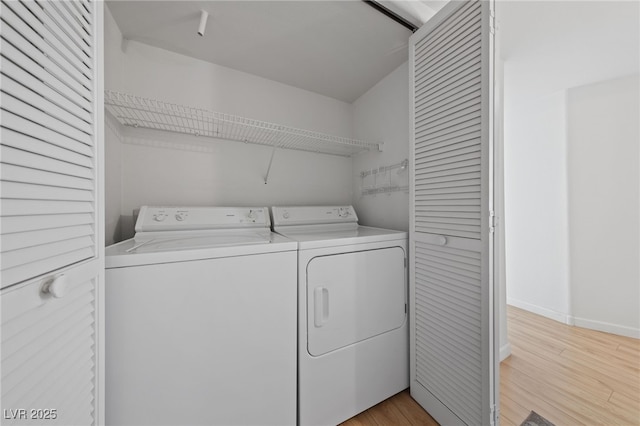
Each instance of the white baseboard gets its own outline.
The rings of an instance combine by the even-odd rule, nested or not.
[[[640,329],[616,324],[599,321],[576,317],[515,299],[511,298],[507,298],[507,304],[551,319],[565,324],[594,330],[629,337],[640,339]],[[500,356],[502,361],[508,354],[503,356],[503,350],[510,352],[510,347],[506,349],[507,344],[500,348]]]
[[[525,302],[511,298],[507,297],[507,304],[514,306],[545,317],[568,325],[572,325],[572,318],[568,314],[556,311],[536,305]]]
[[[505,343],[507,344],[502,345],[500,349],[500,362],[501,362],[509,356],[511,355],[511,347],[510,343]]]
[[[598,321],[575,317],[571,317],[575,326],[618,335],[640,339],[640,329],[621,325]]]

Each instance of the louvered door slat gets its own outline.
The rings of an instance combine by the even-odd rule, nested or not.
[[[61,1],[57,2],[52,2],[43,7],[58,24],[64,23],[66,24],[65,29],[69,36],[79,48],[81,48],[87,57],[91,58],[91,52],[90,48],[92,43],[90,35],[85,31],[80,23],[76,18],[75,14],[68,6],[67,1]],[[52,6],[49,8],[46,6]]]
[[[74,25],[77,25],[79,29],[83,33],[83,37],[88,44],[91,45],[91,38],[90,38],[92,34],[91,29],[91,25],[87,25],[90,23],[84,17],[78,5],[75,1],[63,1],[62,5],[67,11],[74,21]],[[88,40],[85,36],[89,36]]]
[[[447,107],[456,106],[460,104],[480,97],[475,87],[472,86],[462,90],[457,90],[453,93],[450,93],[445,96],[439,96],[420,106],[420,114],[415,117],[419,119],[428,114],[434,110],[439,110],[443,107]]]
[[[477,144],[454,150],[440,154],[427,155],[420,157],[416,157],[416,165],[431,167],[453,163],[455,163],[466,160],[476,159],[481,157],[481,152]]]
[[[444,21],[431,31],[428,38],[424,38],[416,43],[415,50],[416,64],[419,65],[422,57],[421,54],[432,52],[431,45],[435,48],[441,48],[443,40],[445,43],[460,27],[467,28],[472,21],[476,18],[477,12],[477,4],[470,2],[466,2],[460,9],[456,11]]]
[[[89,236],[93,234],[93,226],[88,225],[83,225],[60,228],[54,228],[42,230],[34,230],[26,232],[8,233],[2,233],[2,246],[1,251],[5,252],[46,244],[57,241],[85,236]]]
[[[481,118],[474,116],[470,116],[463,120],[459,120],[459,123],[451,124],[435,131],[431,131],[430,129],[423,129],[418,133],[416,133],[416,140],[421,143],[424,140],[429,140],[434,141],[435,139],[442,138],[454,137],[462,133],[467,133],[479,131],[481,128]]]
[[[95,424],[94,413],[94,399],[96,354],[95,349],[95,329],[96,313],[95,309],[96,285],[94,278],[87,281],[77,281],[70,283],[66,296],[59,299],[47,297],[27,286],[5,292],[2,299],[3,317],[2,352],[2,397],[3,407],[19,407],[56,408],[58,418],[54,420],[33,421],[7,421],[7,424],[52,424],[67,425],[82,424],[86,425]]]
[[[456,295],[454,300],[457,302],[463,312],[472,312],[474,308],[474,301],[480,296],[466,296],[466,292],[473,286],[473,283],[469,283],[465,277],[457,276],[453,277],[445,271],[440,270],[421,263],[416,263],[416,272],[423,280],[434,280],[444,284],[444,286],[454,292],[462,293]],[[424,292],[428,292],[429,287],[419,287],[416,291],[424,290]],[[481,309],[477,309],[478,315],[479,315]]]
[[[451,218],[449,219],[462,218],[466,220],[480,221],[477,218],[477,214],[473,212],[452,212],[448,211],[444,212],[438,211],[423,211],[422,214],[424,216],[429,217],[435,220],[442,219]]]
[[[91,68],[91,56],[90,49],[86,44],[82,43],[73,36],[73,32],[63,18],[58,16],[51,2],[27,2],[26,5],[33,14],[43,23],[45,28],[52,33],[52,39],[50,42],[59,49],[66,48],[66,52],[63,53],[65,58],[69,61],[73,60],[77,61],[77,68],[83,72],[83,67]]]
[[[93,182],[89,179],[78,178],[73,176],[59,174],[35,169],[7,164],[3,164],[0,173],[0,177],[3,181],[27,183],[33,184],[54,186],[58,187],[80,189],[90,191],[93,189]]]
[[[435,143],[431,144],[420,144],[419,148],[416,146],[416,158],[420,158],[425,155],[436,155],[442,153],[460,149],[470,147],[476,145],[476,141],[479,136],[479,132],[469,134],[456,137]]]
[[[441,68],[437,70],[437,74],[433,75],[427,71],[423,74],[418,76],[417,84],[419,88],[417,91],[418,96],[427,95],[436,88],[443,89],[447,88],[453,77],[460,76],[468,79],[479,66],[481,62],[481,56],[478,54],[470,54],[467,53],[463,55],[452,57],[446,68]],[[473,47],[469,49],[469,52],[473,52]]]
[[[3,91],[0,97],[0,101],[3,107],[11,111],[15,114],[33,122],[38,123],[43,126],[58,133],[90,146],[92,143],[91,135],[83,132],[63,121],[59,120],[28,103],[28,97],[29,96],[23,96],[27,99],[20,99],[8,93]]]
[[[431,114],[432,111],[424,111],[421,115],[416,117],[416,122],[420,125],[427,125],[442,119],[446,117],[450,119],[454,114],[467,113],[476,109],[481,105],[481,100],[479,94],[464,101],[457,102],[449,101],[445,108],[440,108],[436,114]]]
[[[480,343],[478,336],[479,327],[474,327],[467,319],[458,315],[441,327],[439,331],[451,337],[458,337],[464,340],[469,340],[472,344],[479,345]],[[439,292],[435,292],[426,299],[417,301],[419,308],[417,315],[422,317],[424,312],[429,311],[434,315],[442,315],[447,316],[449,309],[448,305],[437,303],[429,303],[429,300],[437,300],[444,299],[448,296],[444,293]],[[464,348],[459,352],[451,355],[455,357],[462,358],[461,354],[464,354]],[[478,378],[476,374],[470,374],[470,381]],[[451,304],[452,308],[457,310],[457,306]],[[434,282],[430,282],[431,286],[435,286]],[[428,316],[423,319],[428,320]],[[458,371],[464,371],[464,367],[462,369]]]
[[[68,176],[73,176],[84,179],[91,180],[93,177],[92,169],[85,167],[76,165],[70,162],[63,161],[15,148],[3,144],[0,148],[0,154],[3,163],[46,171]]]
[[[62,367],[59,363],[83,349],[82,343],[84,339],[78,339],[76,335],[87,336],[90,332],[87,327],[92,323],[90,319],[78,322],[78,318],[83,318],[91,313],[91,305],[87,304],[86,308],[72,313],[77,315],[71,315],[56,325],[69,331],[63,335],[52,326],[47,328],[48,333],[41,333],[22,347],[17,348],[5,358],[4,364],[10,373],[3,377],[3,382],[7,384],[7,389],[3,389],[3,395],[5,400],[12,405],[25,398],[33,400],[39,398],[39,392],[29,392],[42,383],[56,378],[60,368],[55,371],[49,369],[47,363],[52,355],[59,358],[53,362]],[[29,359],[39,360],[38,367],[40,374],[34,374],[31,364],[24,358],[25,354],[31,355]],[[57,351],[42,355],[42,347],[50,347],[53,346]],[[14,342],[7,340],[10,349],[6,352],[11,352]],[[29,334],[36,334],[37,330],[30,330]],[[52,384],[48,386],[41,386],[42,392]],[[57,341],[62,338],[62,342]]]
[[[9,199],[4,200],[0,211],[2,215],[11,216],[46,215],[59,214],[92,213],[94,212],[93,204],[89,202],[82,202],[64,201],[18,200]]]
[[[4,38],[37,62],[43,65],[48,65],[47,69],[54,69],[55,75],[78,93],[90,99],[90,81],[83,71],[86,66],[72,49],[58,40],[57,36],[49,31],[50,26],[38,18],[41,18],[49,23],[50,20],[36,3],[31,0],[26,2],[13,2],[3,3],[3,19],[7,25],[7,29],[3,28],[3,34]]]
[[[87,382],[80,377],[77,377],[72,380],[66,381],[60,393],[55,394],[55,398],[50,394],[47,395],[52,402],[48,402],[57,406],[67,406],[70,413],[77,413],[77,420],[73,423],[80,424],[89,424],[92,420],[92,413],[82,409],[93,404],[93,394],[94,386],[90,384],[86,384]],[[88,361],[75,367],[78,370],[91,370],[95,368],[94,362]]]
[[[419,69],[422,70],[428,66],[432,65],[446,54],[450,50],[456,48],[460,42],[465,42],[471,39],[478,37],[477,28],[468,25],[469,21],[473,19],[474,13],[473,7],[466,10],[466,15],[460,16],[455,25],[450,26],[448,35],[430,44],[416,56],[416,60],[420,62]]]
[[[65,235],[64,237],[58,236],[53,242],[43,243],[37,246],[7,251],[3,252],[4,263],[3,268],[9,270],[21,266],[30,264],[50,257],[52,253],[67,253],[76,251],[82,249],[88,245],[92,244],[93,240],[89,236],[79,237],[73,237]],[[64,232],[64,228],[58,231]]]
[[[480,172],[475,172],[463,173],[455,175],[449,175],[437,177],[431,176],[425,176],[421,179],[416,179],[415,182],[416,187],[428,186],[441,184],[447,186],[455,186],[459,182],[463,181],[470,180],[474,183],[478,182],[481,178]]]
[[[448,4],[411,38],[410,64],[413,100],[411,106],[412,125],[411,238],[413,261],[411,268],[412,322],[411,395],[442,424],[474,425],[491,423],[492,404],[496,399],[494,388],[495,360],[493,356],[492,323],[490,304],[488,212],[490,208],[489,149],[491,99],[489,10],[489,2],[470,0]]]
[[[428,174],[439,172],[444,172],[450,174],[454,174],[458,172],[458,168],[466,171],[470,167],[480,165],[480,160],[476,158],[472,159],[468,159],[463,161],[451,162],[447,162],[439,163],[435,162],[432,164],[417,164],[415,168],[416,172],[424,172],[424,178]]]
[[[48,332],[49,329],[58,325],[66,318],[73,315],[77,311],[86,306],[90,305],[93,299],[91,287],[87,286],[86,287],[68,294],[61,303],[64,309],[41,309],[36,311],[24,312],[20,315],[16,316],[12,321],[3,326],[3,338],[8,339],[14,339],[16,349],[21,348],[29,342],[36,339],[42,334]],[[21,331],[28,328],[33,329],[34,333],[21,333]],[[9,350],[2,353],[6,356],[13,355]],[[2,391],[10,392],[9,388],[3,387]]]
[[[480,43],[477,39],[477,31],[476,34],[472,34],[465,40],[456,40],[456,44],[450,48],[456,52],[455,56],[447,52],[441,52],[440,57],[431,58],[429,57],[425,58],[426,64],[421,67],[416,68],[416,76],[418,85],[429,80],[431,87],[444,76],[447,76],[467,69],[467,64],[471,64],[478,59],[480,55],[477,50]]]
[[[71,4],[78,10],[81,15],[84,22],[90,25],[87,25],[88,31],[88,33],[92,34],[92,29],[91,31],[92,25],[92,19],[91,14],[88,10],[83,7],[82,2],[73,0],[69,2]]]
[[[90,133],[90,127],[87,127],[91,121],[91,115],[85,110],[45,84],[40,80],[36,78],[30,73],[26,73],[18,66],[13,62],[3,57],[1,64],[2,74],[14,79],[24,86],[29,88],[44,98],[68,112],[84,122],[82,130]]]
[[[93,216],[89,213],[80,213],[76,214],[49,214],[33,216],[28,215],[22,216],[4,216],[0,217],[0,229],[2,234],[30,231],[41,229],[47,229],[88,224],[93,223]]]
[[[466,322],[471,324],[478,320],[480,311],[481,310],[465,309],[467,300],[466,296],[458,289],[454,286],[450,286],[446,284],[440,288],[445,290],[449,297],[446,299],[438,300],[438,302],[450,309],[459,310],[461,318],[463,318]],[[421,288],[416,291],[422,291],[426,296],[422,303],[428,304],[435,303],[434,294],[429,292],[427,288]],[[438,280],[430,275],[420,274],[421,278],[429,281]],[[479,322],[477,325],[480,326]]]
[[[420,188],[416,187],[416,194],[428,196],[436,196],[440,194],[477,194],[480,189],[480,184],[477,185],[469,186],[449,187],[433,189],[428,189]],[[476,198],[475,196],[472,198]]]
[[[19,83],[5,73],[2,90],[15,98],[19,99],[30,105],[36,105],[39,110],[46,111],[46,114],[87,135],[91,135],[91,127],[89,123],[80,119],[55,103],[50,101],[34,91],[30,88]]]
[[[91,168],[93,163],[91,158],[92,148],[80,143],[59,137],[60,135],[41,127],[39,129],[36,124],[23,119],[13,114],[3,112],[2,117],[2,124],[8,127],[0,128],[0,134],[2,141],[2,145],[15,148],[19,150],[35,153],[40,156],[47,157],[87,168]],[[34,134],[41,133],[41,138],[37,138],[23,132]],[[21,129],[23,133],[13,130],[14,128]]]
[[[453,373],[447,375],[449,385],[453,384],[463,387],[469,383],[480,385],[479,381],[468,378],[474,376],[473,370],[473,366],[477,364],[477,361],[466,355],[463,347],[460,346],[458,340],[468,338],[475,333],[471,330],[468,334],[460,333],[460,328],[456,327],[452,322],[448,324],[443,324],[443,327],[437,330],[429,330],[429,332],[434,331],[432,335],[444,340],[451,346],[457,349],[449,355],[446,349],[441,346],[434,345],[424,346],[428,352],[437,353],[440,357],[451,356],[451,360],[461,367]],[[435,313],[444,314],[442,310],[437,309],[437,305],[423,305],[419,303],[422,311],[433,309]],[[468,405],[475,405],[479,408],[478,402],[471,399],[467,399]],[[438,295],[431,295],[428,297],[438,297]],[[421,316],[424,321],[428,319]],[[429,356],[423,359],[428,360]]]
[[[423,90],[422,96],[417,94],[415,108],[419,115],[434,105],[440,105],[444,102],[445,104],[456,99],[458,95],[473,93],[477,90],[477,85],[481,80],[481,73],[476,67],[476,63],[471,63],[465,72],[459,72],[445,80],[438,86],[429,90]]]
[[[442,389],[441,394],[445,400],[454,400],[458,399],[460,393],[477,391],[475,387],[468,388],[457,386],[452,380],[451,376],[443,371],[437,369],[445,366],[441,364],[434,366],[433,371],[429,377],[420,377],[424,380],[427,379],[435,385],[433,386],[438,386]],[[461,417],[472,418],[475,412],[479,410],[476,405],[463,398],[456,408]],[[424,349],[427,345],[421,344],[417,346],[422,348],[421,355],[417,359],[420,364],[429,354],[431,359],[436,359],[441,358],[441,355],[433,355],[429,351]],[[455,352],[454,348],[447,346],[446,349],[449,349],[449,352]],[[428,336],[435,339],[439,339],[439,336]]]
[[[25,44],[18,48],[11,43],[12,38],[16,33],[12,31],[10,27],[6,26],[3,30],[3,37],[1,40],[0,48],[3,58],[3,63],[8,59],[29,73],[33,75],[82,108],[89,112],[93,111],[90,101],[75,90],[78,86],[66,78],[63,71],[55,72],[58,67],[52,63],[48,64],[47,58],[29,44]]]
[[[2,270],[0,277],[4,282],[17,282],[26,280],[32,277],[47,273],[56,269],[62,264],[69,265],[85,260],[90,259],[94,254],[94,250],[87,247],[64,253],[58,253],[55,255],[41,259],[36,262],[26,264],[4,270]]]
[[[480,225],[480,221],[476,218],[467,218],[469,219],[461,218],[457,218],[452,214],[444,214],[440,216],[436,216],[432,214],[433,215],[429,215],[429,223],[437,223],[457,225],[469,225],[476,226]]]
[[[451,142],[456,139],[474,134],[478,134],[481,132],[481,128],[479,125],[464,127],[458,129],[454,129],[446,133],[437,136],[431,135],[426,135],[422,137],[415,137],[415,148],[422,150],[430,146],[433,146],[437,144],[444,144],[447,142]]]
[[[0,183],[0,190],[5,198],[20,199],[47,200],[91,201],[93,200],[93,195],[92,190],[85,190],[38,184],[10,182],[7,181]]]
[[[470,176],[464,177],[460,179],[450,180],[442,180],[435,182],[430,181],[427,183],[416,182],[415,186],[416,190],[427,189],[452,188],[467,186],[471,186],[480,185],[480,177],[471,175]]]

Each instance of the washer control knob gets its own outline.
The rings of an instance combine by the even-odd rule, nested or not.
[[[175,215],[175,219],[178,221],[184,221],[186,218],[186,214],[184,213],[178,213]]]
[[[161,222],[165,220],[167,216],[166,214],[161,213],[153,216],[153,219],[158,222]]]
[[[341,217],[348,217],[350,214],[349,210],[344,208],[340,208],[338,212],[338,216]]]
[[[288,219],[290,216],[289,212],[285,211],[282,216],[283,216],[284,219]]]

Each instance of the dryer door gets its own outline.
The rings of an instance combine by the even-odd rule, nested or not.
[[[307,264],[307,315],[308,353],[313,356],[319,356],[335,350],[373,337],[402,326],[406,319],[406,295],[405,252],[401,247],[387,248],[315,257]]]

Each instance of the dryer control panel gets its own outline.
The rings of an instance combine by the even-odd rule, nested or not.
[[[140,210],[135,228],[136,232],[148,231],[195,230],[241,228],[270,228],[270,222],[268,207],[163,207],[143,206]]]
[[[358,219],[353,206],[293,206],[289,207],[272,207],[273,219],[274,226],[293,225],[337,224],[340,223],[357,223]]]

